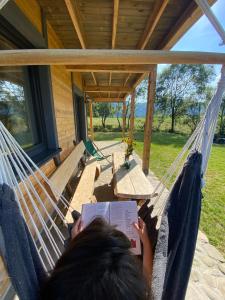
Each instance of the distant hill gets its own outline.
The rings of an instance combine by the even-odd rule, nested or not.
[[[146,103],[137,103],[135,109],[135,116],[138,117],[145,117],[146,109]],[[119,115],[122,116],[122,113]]]
[[[137,103],[136,105],[135,112],[135,116],[138,117],[145,117],[146,111],[146,104],[148,103]]]

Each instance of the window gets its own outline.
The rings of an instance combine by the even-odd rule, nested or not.
[[[33,105],[31,105],[31,99],[29,99],[29,87],[27,84],[27,78],[28,74],[26,69],[22,67],[6,67],[0,68],[0,119],[6,127],[24,149],[28,149],[40,143],[40,137],[37,128],[37,123],[35,113],[34,115]]]
[[[59,152],[56,130],[54,113],[54,109],[51,97],[51,82],[49,78],[49,71],[48,67],[42,66],[41,67],[35,66],[28,67],[24,66],[11,66],[9,67],[0,67],[0,119],[6,127],[15,138],[21,146],[36,163],[42,163],[51,158]],[[11,35],[12,30],[9,24],[8,29],[4,21],[4,30],[0,29],[0,49],[31,48],[31,45],[27,42],[20,35],[16,36],[15,29]]]

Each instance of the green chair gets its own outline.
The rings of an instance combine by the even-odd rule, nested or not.
[[[89,139],[89,140],[84,141],[84,144],[87,152],[92,156],[98,161],[105,159],[110,163],[111,163],[109,159],[107,158],[111,156],[112,155],[105,156],[99,148]]]

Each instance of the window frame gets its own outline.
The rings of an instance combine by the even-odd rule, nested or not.
[[[59,152],[62,150],[59,148],[57,131],[56,126],[54,104],[52,95],[51,76],[49,66],[27,66],[29,67],[24,67],[26,71],[27,77],[26,81],[28,94],[28,101],[32,104],[32,109],[35,113],[35,120],[30,121],[35,123],[36,129],[40,137],[40,143],[32,146],[24,151],[30,156],[33,161],[39,165],[43,164],[54,157],[56,163],[59,163]],[[10,16],[15,20],[15,14],[21,25],[24,20],[24,26],[26,32],[27,30],[27,22],[29,22],[13,2],[11,2],[11,5],[6,7],[7,9],[0,13],[0,34],[13,43],[18,49],[34,49],[36,45],[35,45],[29,41],[13,26],[9,23]],[[37,44],[44,43],[46,45],[40,33],[35,30],[32,24],[30,24],[30,30],[37,36],[36,40]],[[11,15],[8,15],[8,10],[15,11]],[[34,35],[32,35],[32,39],[34,40]]]

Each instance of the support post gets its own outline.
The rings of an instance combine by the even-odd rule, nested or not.
[[[126,128],[126,100],[124,100],[123,103],[123,108],[122,115],[123,119],[122,126],[122,131],[123,139],[125,138]]]
[[[90,124],[90,133],[91,139],[93,142],[94,138],[93,123],[93,105],[91,100],[89,103],[89,110]]]
[[[133,139],[134,135],[134,125],[135,109],[135,90],[134,90],[131,96],[131,100],[130,113],[130,126],[129,135],[130,139],[134,140]]]
[[[146,115],[144,133],[144,142],[143,155],[142,166],[143,172],[147,175],[149,171],[150,152],[152,135],[153,116],[154,106],[154,102],[156,87],[156,82],[157,66],[155,66],[154,70],[149,74],[148,89],[148,95],[147,102]]]

